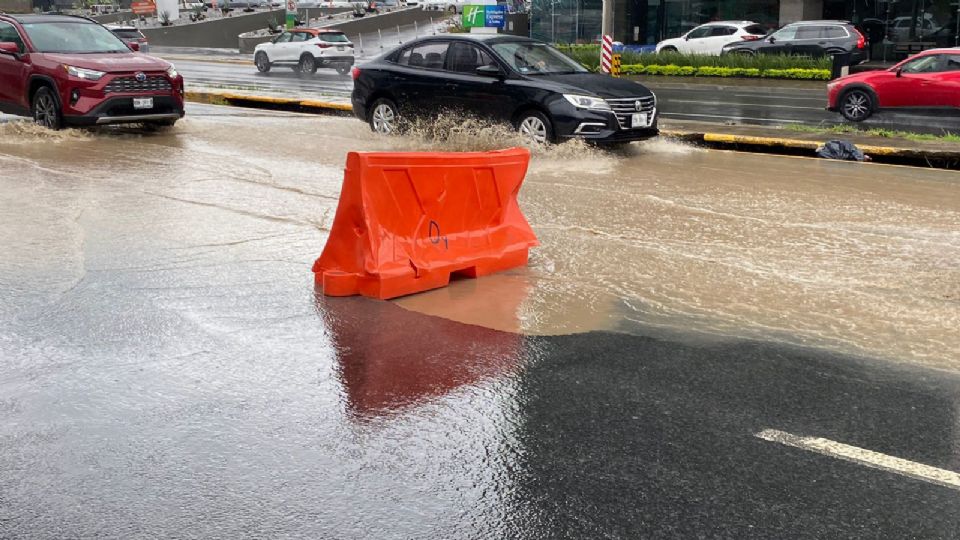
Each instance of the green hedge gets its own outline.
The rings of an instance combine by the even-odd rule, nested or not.
[[[799,79],[821,79],[824,71],[828,73],[831,67],[831,59],[827,57],[816,58],[797,56],[771,55],[731,55],[719,56],[691,55],[679,53],[644,53],[622,52],[621,57],[621,65],[642,66],[649,68],[654,66],[693,67],[697,76],[753,77],[764,76],[755,74],[754,70],[765,73],[767,77],[781,77]],[[557,45],[557,48],[588,69],[595,71],[599,70],[599,45]]]
[[[634,65],[622,65],[622,73],[626,75],[646,75],[732,77],[764,78],[818,80],[830,80],[830,70],[814,69],[802,69],[798,68],[788,69],[731,68],[707,66],[700,67],[669,65]]]

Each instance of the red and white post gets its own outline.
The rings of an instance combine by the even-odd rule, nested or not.
[[[609,74],[611,70],[613,47],[613,41],[611,35],[603,35],[602,37],[600,67],[602,72]]]

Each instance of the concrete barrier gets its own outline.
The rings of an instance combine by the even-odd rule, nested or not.
[[[129,10],[113,13],[91,16],[92,19],[102,24],[112,24],[124,21],[131,21],[139,18]]]
[[[32,13],[32,0],[0,0],[0,12],[15,13]]]
[[[351,36],[359,34],[376,32],[378,30],[388,31],[395,30],[397,26],[403,26],[430,20],[440,20],[445,16],[444,12],[431,11],[418,8],[411,8],[373,16],[368,16],[343,22],[332,23],[323,27],[338,29]]]

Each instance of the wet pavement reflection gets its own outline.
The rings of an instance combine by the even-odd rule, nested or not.
[[[333,220],[346,150],[494,147],[512,139],[497,131],[449,136],[445,141],[379,139],[351,120],[194,106],[189,117],[168,134],[145,134],[134,129],[49,133],[19,124],[0,124],[0,499],[0,537],[397,538],[484,538],[956,536],[958,491],[772,445],[752,435],[766,427],[825,437],[960,472],[959,289],[960,199],[954,173],[711,152],[660,141],[615,155],[576,145],[537,152],[520,201],[542,242],[526,268],[391,302],[318,296],[310,270]]]

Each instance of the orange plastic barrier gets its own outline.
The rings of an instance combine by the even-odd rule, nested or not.
[[[316,281],[326,295],[335,296],[361,295],[382,299],[387,299],[446,286],[452,274],[476,277],[526,264],[529,248],[538,245],[535,235],[520,210],[516,198],[527,170],[530,155],[527,149],[515,148],[503,151],[475,153],[349,153],[339,204],[330,234],[320,258],[313,265]]]

